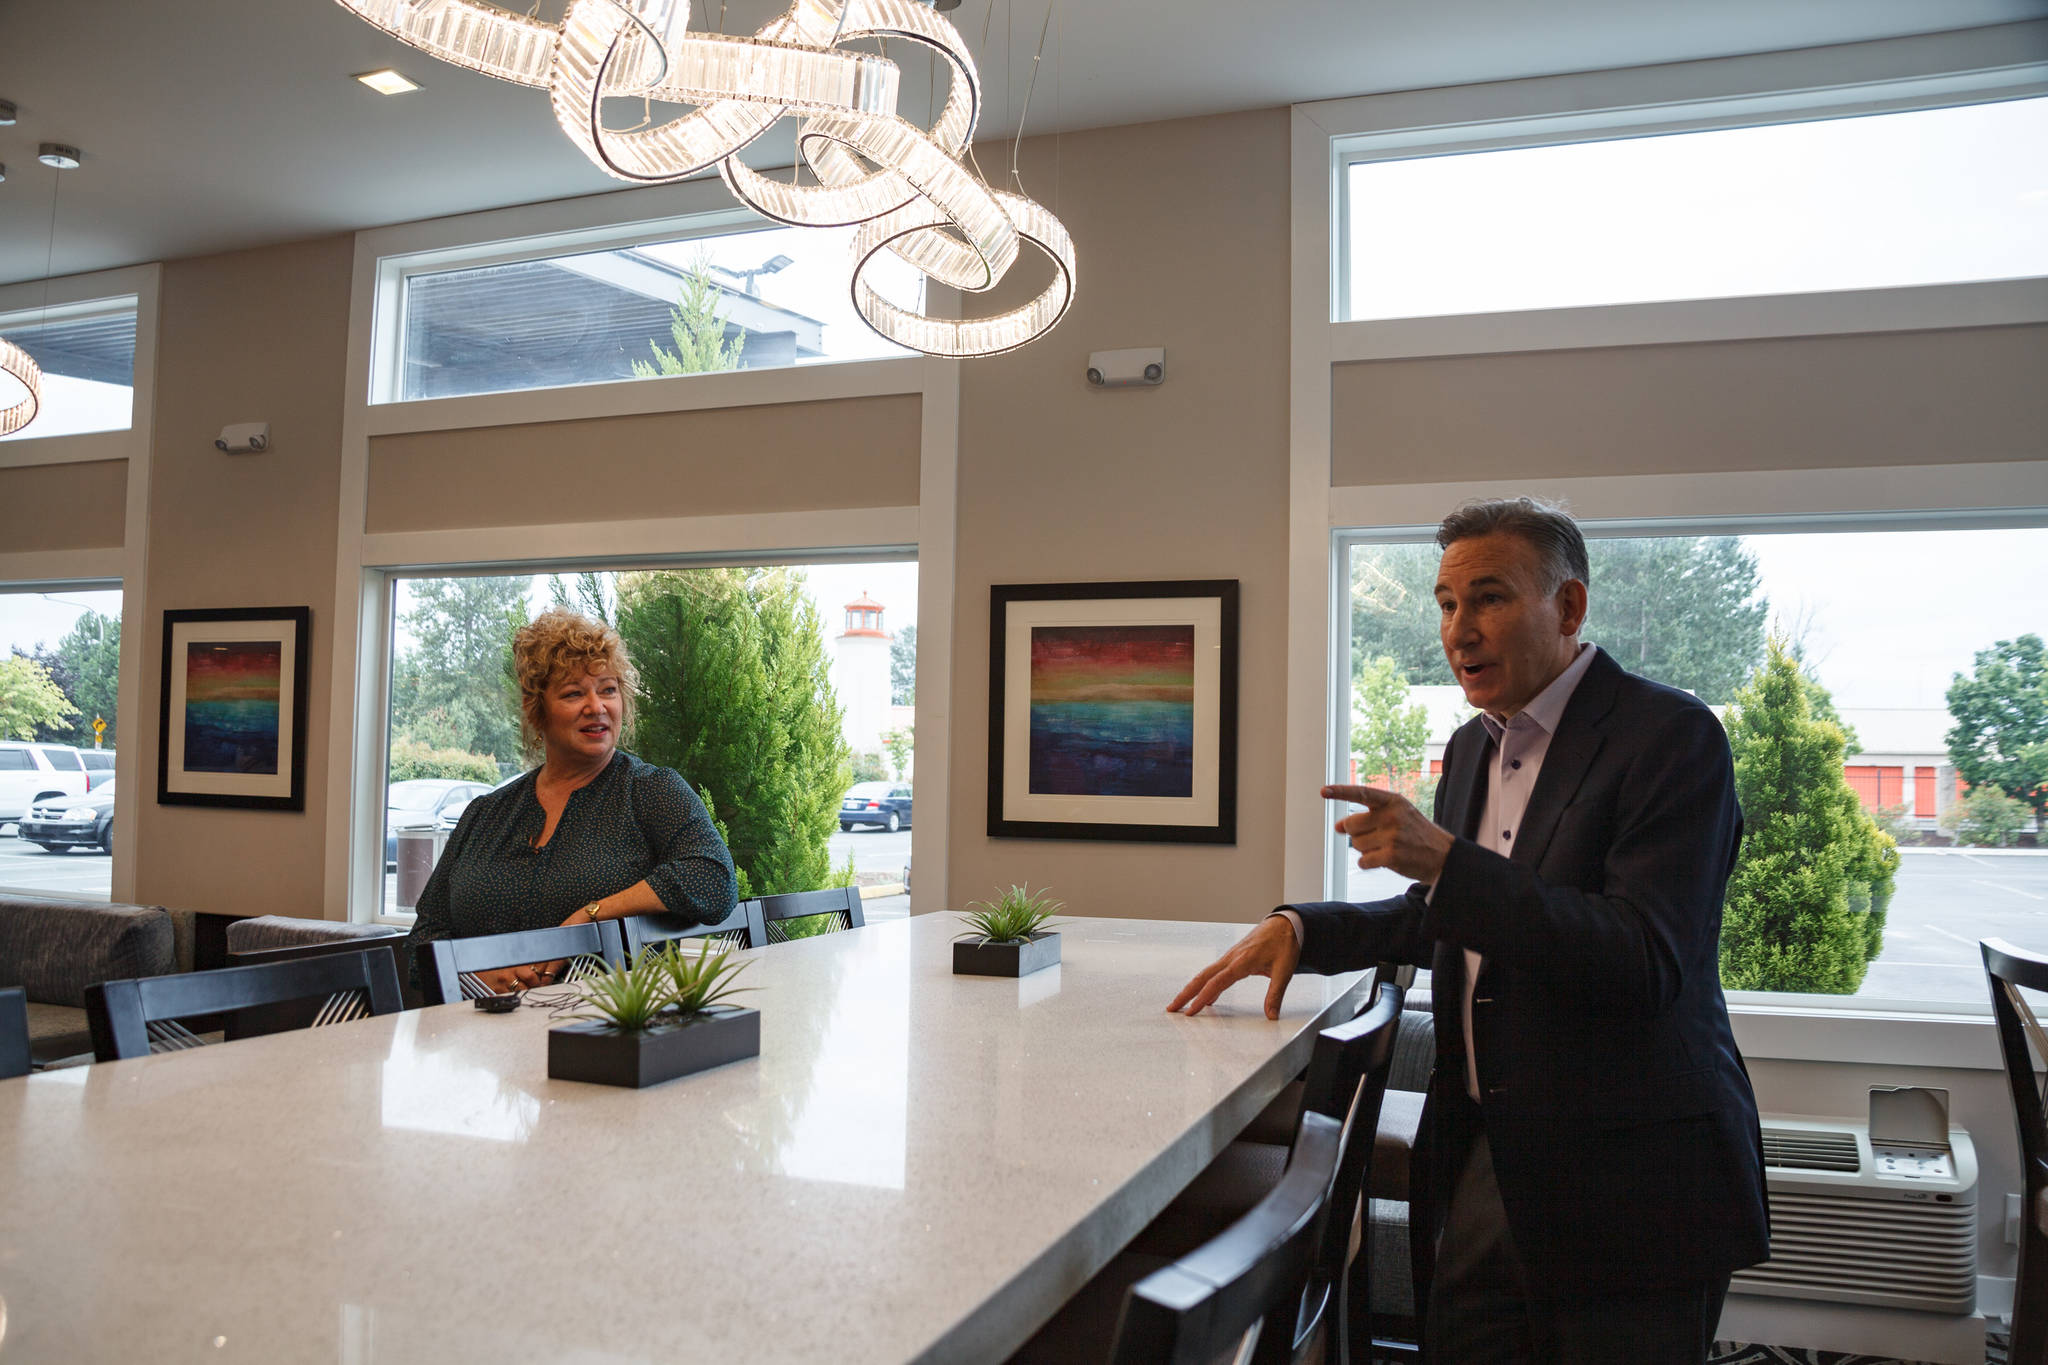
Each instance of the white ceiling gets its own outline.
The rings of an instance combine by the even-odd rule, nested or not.
[[[385,37],[329,0],[75,0],[38,4],[0,4],[0,96],[19,105],[19,124],[0,128],[0,284],[57,274],[185,256],[370,226],[615,189],[556,130],[545,95],[453,69]],[[1027,131],[1089,128],[1334,97],[1796,48],[2003,23],[2048,15],[2048,0],[1286,0],[1278,4],[1244,0],[1057,0]],[[1046,0],[967,0],[952,16],[976,53],[988,95],[981,143],[1015,132]],[[422,91],[383,98],[348,77],[388,64],[422,82]],[[748,31],[782,7],[773,0],[729,0],[726,30]],[[87,154],[82,169],[58,173],[35,162],[40,141],[75,144]],[[926,96],[925,66],[905,63],[903,111],[915,117]],[[749,159],[787,164],[787,140]],[[717,27],[719,10],[695,13],[692,26]]]

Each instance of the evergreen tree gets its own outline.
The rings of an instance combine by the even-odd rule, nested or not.
[[[1857,989],[1881,941],[1881,927],[1852,909],[1852,881],[1877,861],[1871,837],[1874,828],[1842,776],[1843,738],[1838,727],[1813,718],[1808,684],[1789,650],[1773,639],[1763,666],[1738,694],[1728,719],[1737,795],[1747,826],[1726,895],[1721,942],[1722,981],[1730,989],[1849,994]],[[1862,882],[1856,899],[1871,905],[1870,883]]]
[[[87,609],[58,643],[56,653],[63,663],[66,676],[63,681],[68,697],[79,713],[66,741],[88,750],[96,745],[92,722],[96,717],[105,720],[107,728],[99,743],[106,748],[117,748],[117,705],[119,689],[121,622],[119,615],[106,615]]]
[[[1754,557],[1736,537],[1662,537],[1588,540],[1590,609],[1583,637],[1601,645],[1628,670],[1694,693],[1711,704],[1725,704],[1763,658],[1768,604],[1762,596]],[[1361,547],[1353,552],[1351,575],[1353,659],[1393,656],[1412,685],[1452,682],[1442,652],[1433,590],[1440,552],[1431,544],[1408,543]]]
[[[1362,662],[1353,680],[1350,751],[1358,758],[1361,781],[1384,784],[1414,799],[1429,736],[1428,712],[1422,705],[1407,706],[1409,689],[1398,661],[1389,655]]]
[[[916,626],[912,624],[904,627],[891,642],[891,704],[907,706],[915,704]]]
[[[700,252],[680,282],[677,305],[671,308],[671,337],[675,348],[672,352],[650,341],[654,364],[635,359],[631,368],[636,378],[726,371],[738,368],[747,338],[743,329],[727,341],[725,316],[718,306],[723,293],[710,277],[711,264],[708,252]]]
[[[2039,821],[2048,826],[2048,649],[2039,635],[2025,634],[1976,653],[1971,676],[1955,675],[1947,694],[1948,710],[1955,723],[1946,738],[1952,763],[1971,788],[1990,786],[2031,807]]]
[[[76,715],[77,711],[42,664],[24,654],[14,653],[0,660],[0,738],[27,740],[34,739],[41,728],[63,724]]]
[[[701,791],[713,793],[731,852],[753,896],[817,889],[832,884],[828,839],[837,828],[837,807],[851,777],[839,706],[829,682],[823,625],[803,590],[801,573],[783,568],[722,568],[622,575],[618,583],[619,627],[642,677],[636,750],[649,761],[673,767]]]
[[[519,698],[511,657],[512,637],[527,620],[526,595],[533,582],[529,576],[422,579],[411,582],[411,604],[400,617],[412,643],[400,653],[393,670],[392,730],[395,737],[414,740],[432,747],[488,755],[501,763],[517,762],[522,754]]]

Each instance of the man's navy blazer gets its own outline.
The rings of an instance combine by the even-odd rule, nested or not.
[[[1538,1295],[1614,1292],[1698,1282],[1765,1259],[1769,1241],[1754,1093],[1732,1037],[1717,967],[1722,900],[1742,830],[1725,731],[1697,698],[1627,673],[1602,652],[1583,675],[1553,735],[1509,858],[1472,841],[1483,807],[1493,741],[1477,717],[1449,741],[1435,807],[1436,823],[1458,836],[1436,885],[1372,904],[1298,904],[1305,932],[1300,970],[1334,974],[1384,960],[1430,965],[1438,1056],[1418,1164],[1424,1200],[1443,1210],[1469,1133],[1462,1017],[1465,948],[1484,955],[1472,1011],[1483,1124],[1513,1240]]]

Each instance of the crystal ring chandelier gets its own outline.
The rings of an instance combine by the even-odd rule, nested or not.
[[[0,410],[0,436],[9,435],[24,428],[35,419],[40,407],[42,373],[35,360],[17,345],[0,336],[0,371],[16,379],[25,391],[25,396],[11,406]]]
[[[1072,302],[1075,274],[1074,244],[1057,218],[1030,198],[989,187],[967,161],[981,104],[979,76],[965,43],[951,21],[915,0],[801,0],[750,37],[688,32],[689,0],[570,0],[559,25],[476,0],[339,0],[343,7],[402,41],[450,64],[548,92],[558,122],[572,142],[609,175],[634,183],[668,183],[716,167],[735,198],[774,222],[803,227],[857,227],[850,285],[856,309],[870,327],[897,344],[939,357],[992,355],[1024,345],[1055,326]],[[864,277],[872,257],[885,249],[934,281],[971,294],[995,289],[1026,243],[1051,260],[1054,279],[1032,302],[991,316],[957,321],[907,310],[882,297]],[[900,73],[894,61],[843,46],[868,39],[899,40],[927,51],[951,72],[945,102],[928,130],[898,116]],[[816,183],[775,182],[738,160],[741,151],[788,115],[801,118],[797,153]],[[687,107],[690,112],[649,126],[613,130],[602,122],[603,102],[618,96]]]

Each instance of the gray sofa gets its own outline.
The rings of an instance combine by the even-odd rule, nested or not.
[[[154,907],[0,894],[0,986],[20,986],[26,991],[32,1059],[38,1066],[91,1053],[92,1047],[82,994],[88,985],[109,980],[160,975],[191,969],[191,916]]]

